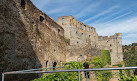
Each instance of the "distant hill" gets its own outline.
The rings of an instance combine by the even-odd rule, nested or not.
[[[130,45],[123,45],[122,48],[123,46],[123,51],[124,57],[123,58],[125,62],[125,66],[137,66],[137,43],[133,43]]]

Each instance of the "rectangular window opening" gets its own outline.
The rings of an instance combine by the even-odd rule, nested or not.
[[[84,30],[86,30],[86,25],[84,25]]]
[[[64,25],[65,21],[64,17],[63,19],[62,17],[62,25]]]

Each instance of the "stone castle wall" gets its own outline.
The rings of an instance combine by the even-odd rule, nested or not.
[[[99,36],[98,41],[98,47],[101,49],[110,50],[111,56],[111,64],[114,65],[119,63],[124,60],[123,59],[122,44],[122,34],[120,33],[116,33],[115,35],[108,37],[107,36],[105,37]]]
[[[73,16],[69,16],[59,17],[57,23],[47,15],[35,7],[31,1],[29,0],[1,0],[0,3],[0,74],[3,72],[20,70],[27,69],[46,67],[61,66],[63,62],[73,61],[77,61],[78,57],[82,54],[85,58],[85,60],[89,56],[96,56],[100,55],[102,50],[105,49],[111,50],[112,48],[111,58],[112,56],[112,63],[114,64],[121,61],[123,59],[117,60],[119,58],[117,57],[122,58],[121,50],[122,46],[121,40],[123,35],[119,34],[115,34],[114,36],[108,37],[99,37],[97,33],[95,28],[87,25],[81,22],[76,20]],[[26,75],[22,75],[14,76],[9,75],[6,79],[8,79],[5,81],[22,81],[22,79],[26,81],[27,81],[34,78],[34,76]],[[110,49],[110,45],[111,43],[112,47]],[[28,79],[28,76],[32,77]],[[22,77],[27,77],[27,80],[26,78]],[[107,43],[105,42],[110,41]],[[37,74],[35,77],[36,78]]]
[[[58,24],[63,27],[64,31],[64,37],[70,40],[70,43],[68,47],[67,45],[67,48],[70,54],[69,53],[66,60],[69,61],[77,61],[77,59],[80,55],[84,55],[82,56],[86,58],[84,59],[87,59],[87,56],[90,55],[93,57],[94,56],[100,55],[101,53],[101,49],[98,49],[90,46],[94,44],[95,47],[95,42],[93,42],[97,40],[96,35],[97,37],[96,29],[85,24],[77,20],[72,16],[62,16],[64,17],[59,17],[57,21]],[[90,43],[92,42],[93,44]]]
[[[64,36],[69,39],[70,39],[70,46],[76,45],[75,46],[79,47],[83,48],[82,47],[86,46],[86,45],[88,41],[90,45],[93,49],[94,48],[102,50],[110,50],[111,56],[111,63],[112,65],[117,64],[122,61],[123,61],[122,48],[122,35],[121,33],[117,33],[114,35],[109,37],[107,36],[99,36],[97,33],[95,28],[87,25],[77,20],[72,16],[61,16],[63,17],[58,17],[57,23],[63,27],[64,31]]]
[[[59,25],[52,19],[49,16],[42,12],[34,6],[30,0],[1,0],[0,3],[0,77],[2,72],[13,71],[27,69],[51,67],[53,67],[53,64],[58,64],[56,65],[61,66],[61,63],[67,61],[65,60],[67,52],[65,48],[64,47],[68,44],[64,42],[65,38],[63,37],[64,33],[64,29]],[[22,75],[16,76],[6,75],[6,80],[4,81],[29,81],[27,80],[22,80],[22,77],[28,78],[28,80],[30,75],[25,74],[27,75]]]

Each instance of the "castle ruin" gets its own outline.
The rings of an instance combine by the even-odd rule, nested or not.
[[[122,61],[123,61],[122,45],[122,33],[117,33],[114,35],[109,37],[107,36],[99,36],[98,33],[97,33],[95,28],[87,25],[77,20],[76,19],[75,17],[71,16],[65,16],[61,17],[58,17],[57,23],[63,27],[64,31],[64,36],[68,39],[70,39],[70,46],[73,46],[74,45],[78,47],[82,47],[86,45],[87,42],[89,42],[91,47],[103,50],[110,50],[111,56],[111,63],[112,65],[117,64]]]
[[[24,70],[22,69],[43,68],[57,66],[62,66],[62,62],[63,63],[70,61],[77,61],[77,58],[81,55],[83,55],[85,59],[90,58],[87,56],[97,56],[101,55],[102,50],[110,50],[111,54],[111,64],[113,65],[123,61],[122,48],[122,34],[118,33],[112,36],[108,37],[98,36],[98,35],[95,28],[87,25],[77,20],[72,16],[67,16],[59,17],[57,21],[58,22],[56,22],[46,14],[41,11],[29,0],[0,0],[0,74],[3,72],[11,71]],[[26,75],[15,76],[7,75],[8,77],[6,81],[19,81],[23,79],[23,77],[27,77],[34,78],[34,76]],[[19,80],[15,79],[19,78]],[[25,80],[26,81],[29,79]]]

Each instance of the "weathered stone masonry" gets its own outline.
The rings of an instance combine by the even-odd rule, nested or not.
[[[36,68],[47,67],[53,67],[53,65],[57,63],[58,66],[61,66],[61,63],[64,62],[66,57],[65,54],[67,54],[64,47],[66,46],[66,43],[63,41],[66,40],[63,36],[64,35],[64,31],[62,27],[59,25],[52,19],[49,16],[42,12],[34,6],[30,0],[0,0],[0,77],[2,72],[13,71],[19,70]],[[20,77],[14,76],[7,76],[7,81],[11,80],[10,81],[14,78],[15,80],[12,81],[14,81],[19,78]],[[21,80],[21,75],[20,78]]]
[[[0,0],[0,77],[2,72],[13,71],[27,69],[38,68],[43,67],[43,68],[47,67],[60,66],[65,62],[72,61],[77,61],[77,59],[81,54],[86,58],[90,60],[88,56],[96,56],[100,55],[102,50],[106,49],[111,51],[111,63],[114,64],[118,63],[123,60],[122,51],[122,44],[121,40],[122,38],[122,34],[118,33],[112,36],[108,37],[98,36],[98,35],[95,28],[87,25],[77,20],[72,16],[67,16],[59,17],[57,23],[51,18],[47,15],[35,7],[31,1],[29,0]],[[6,81],[17,81],[27,81],[36,78],[36,76],[30,75],[24,75],[14,76],[9,75],[11,76],[7,76]]]
[[[122,60],[123,62],[122,46],[122,35],[121,33],[117,33],[114,35],[109,37],[107,36],[98,36],[98,35],[95,28],[87,25],[77,20],[76,19],[75,17],[71,16],[62,16],[64,17],[59,17],[57,21],[57,23],[61,25],[63,27],[64,31],[64,36],[69,39],[70,39],[70,46],[74,46],[73,45],[77,47],[81,47],[81,48],[87,44],[87,43],[90,44],[90,47],[103,50],[110,50],[111,54],[111,63],[112,65],[120,63]]]

